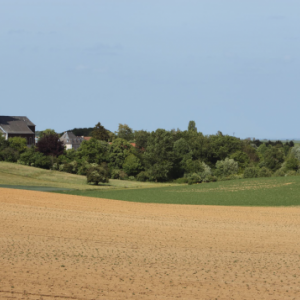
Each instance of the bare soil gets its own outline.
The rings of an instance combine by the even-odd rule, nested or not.
[[[20,190],[0,189],[0,299],[166,299],[300,299],[300,207],[283,208],[199,206],[147,204]]]

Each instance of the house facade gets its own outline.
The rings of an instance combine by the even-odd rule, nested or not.
[[[35,144],[35,129],[36,125],[31,122],[27,117],[23,116],[0,116],[0,134],[5,137],[6,140],[13,137],[21,137],[26,139],[27,141],[27,145],[30,146]]]
[[[80,146],[84,138],[80,137],[76,137],[73,132],[65,132],[60,138],[59,140],[63,142],[66,148],[66,150],[72,149],[77,150]]]

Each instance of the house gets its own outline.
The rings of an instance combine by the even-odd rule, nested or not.
[[[27,117],[23,116],[0,116],[0,134],[5,137],[6,140],[12,137],[21,137],[26,139],[27,141],[27,145],[30,146],[35,144],[35,127],[36,125],[31,122]]]
[[[80,137],[76,137],[73,132],[65,132],[60,138],[59,140],[63,142],[66,148],[66,150],[72,149],[77,150],[80,146],[84,138]]]

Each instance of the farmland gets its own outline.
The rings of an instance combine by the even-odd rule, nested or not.
[[[299,246],[300,222],[300,208],[205,206],[149,204],[41,192],[0,189],[0,251],[1,255],[0,282],[0,298],[7,299],[176,299],[299,299],[299,279],[300,256]]]
[[[199,205],[251,206],[289,206],[300,205],[300,176],[291,176],[289,177],[277,177],[265,178],[247,179],[217,182],[213,183],[205,183],[193,185],[182,185],[152,188],[120,190],[83,190],[61,191],[61,193],[103,198],[121,200],[149,203],[182,204]]]
[[[299,243],[300,225],[300,209],[299,204],[300,180],[298,176],[235,180],[193,185],[160,184],[113,180],[107,185],[98,186],[88,185],[84,176],[75,175],[0,162],[0,185],[7,187],[0,189],[0,299],[76,299],[81,300],[106,299],[300,299],[299,283],[300,251]],[[25,190],[19,188],[47,191],[57,191],[54,193]]]

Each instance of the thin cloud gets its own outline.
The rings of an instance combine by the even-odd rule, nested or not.
[[[101,43],[100,43],[96,45],[95,46],[84,49],[83,52],[90,55],[118,55],[123,49],[121,45],[120,44],[112,45],[105,44]]]

